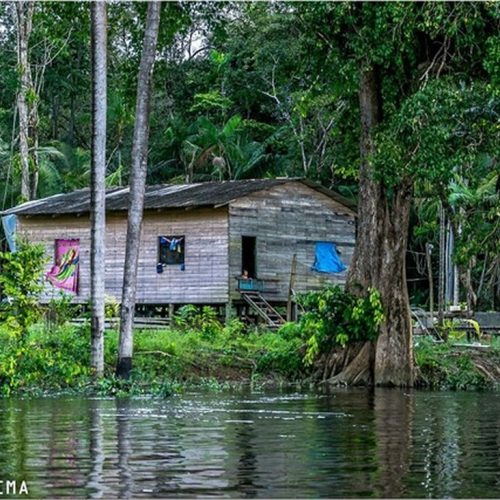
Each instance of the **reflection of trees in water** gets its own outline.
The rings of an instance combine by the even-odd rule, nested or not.
[[[466,467],[467,473],[465,478],[461,475],[460,492],[464,491],[464,478],[468,487],[465,491],[468,497],[494,496],[499,497],[500,485],[500,398],[498,393],[491,393],[482,399],[482,404],[478,404],[477,398],[473,395],[463,394],[462,398],[467,398],[467,404],[459,403],[457,409],[460,425],[460,452],[459,461],[462,468]]]
[[[148,458],[154,471],[156,495],[165,496],[181,494],[186,495],[202,495],[206,492],[221,490],[227,487],[227,481],[224,477],[224,460],[227,454],[225,447],[225,441],[221,424],[212,416],[212,406],[207,406],[204,398],[194,398],[192,402],[187,399],[187,404],[178,404],[173,408],[157,409],[167,417],[155,422],[147,429],[149,441],[153,430],[155,435],[154,443],[151,447]],[[166,406],[172,406],[167,401]]]
[[[158,402],[131,400],[53,399],[0,401],[0,472],[6,477],[26,479],[33,496],[85,495],[97,498],[115,496],[126,498],[148,494],[161,496],[219,494],[328,497],[373,495],[380,497],[498,496],[500,460],[499,394],[417,392],[377,389],[372,391],[334,390],[331,398],[309,398],[287,401],[282,398],[256,398],[256,404],[236,398],[219,402],[218,396],[186,398],[185,402]]]
[[[44,497],[56,495],[60,492],[76,491],[85,484],[86,476],[82,470],[85,466],[82,459],[86,454],[81,448],[81,441],[86,439],[86,429],[82,431],[78,417],[82,409],[88,407],[85,400],[75,400],[62,401],[54,398],[21,400],[13,398],[4,402],[4,408],[0,410],[0,476],[0,480],[16,480],[18,489],[20,481],[26,481],[30,495],[37,497]]]
[[[436,398],[436,404],[432,405],[430,414],[432,425],[428,433],[426,445],[427,451],[425,458],[426,488],[429,493],[448,495],[452,495],[459,482],[459,462],[460,446],[459,429],[460,423],[457,411],[457,403],[454,398]]]
[[[345,451],[346,456],[341,458],[343,465],[343,473],[341,479],[347,476],[346,484],[342,484],[342,491],[347,492],[351,491],[366,495],[373,490],[374,478],[377,470],[376,449],[377,443],[374,425],[374,416],[373,411],[374,403],[372,390],[368,390],[363,395],[357,394],[358,400],[356,406],[356,411],[353,415],[355,420],[353,425],[349,419],[344,422],[349,428],[348,434],[339,444],[340,448],[338,452],[342,455]]]
[[[14,400],[0,400],[0,427],[1,431],[0,438],[0,449],[4,452],[0,454],[0,464],[1,480],[13,479],[17,477],[25,479],[26,467],[26,458],[28,455],[26,419],[28,401],[18,401]]]
[[[15,413],[11,413],[11,417],[9,420],[11,428],[11,434],[18,449],[15,459],[16,464],[14,470],[14,478],[24,479],[24,475],[26,471],[26,460],[29,456],[28,445],[28,439],[29,425],[27,425],[27,419],[29,416],[29,410],[30,402],[28,401],[23,405],[21,413],[16,417]]]
[[[477,395],[462,393],[420,393],[417,400],[418,404],[417,420],[415,427],[419,433],[413,435],[414,449],[413,461],[417,472],[414,487],[424,488],[426,495],[434,497],[460,496],[473,497],[491,496],[491,491],[498,491],[498,468],[500,456],[498,414],[500,410],[500,400],[494,395],[486,400],[482,397],[479,401]]]
[[[179,445],[182,455],[182,459],[178,468],[178,473],[174,479],[175,486],[186,495],[202,495],[207,492],[211,493],[215,491],[227,489],[228,481],[225,475],[225,464],[227,457],[227,444],[224,432],[225,426],[219,419],[211,416],[211,407],[207,413],[201,408],[196,411],[196,416],[187,414],[184,419],[188,419],[189,425],[185,426],[180,434]],[[203,400],[203,406],[208,404]]]
[[[245,412],[238,415],[240,419],[246,422],[234,424],[235,441],[236,449],[238,450],[239,456],[236,467],[236,482],[235,486],[237,491],[248,496],[255,496],[258,490],[256,483],[257,477],[257,458],[255,450],[255,430],[253,420],[254,414]]]
[[[28,400],[21,401],[14,399],[0,400],[0,480],[5,481],[9,480],[26,481],[29,489],[33,485],[31,494],[36,494],[38,490],[34,483],[35,475],[30,471],[30,467],[27,462],[30,457],[37,456],[36,451],[32,449],[36,446],[36,436],[39,431],[38,427],[30,425],[29,419],[31,402]],[[6,485],[4,481],[1,494],[6,494]]]
[[[427,496],[442,496],[452,495],[459,483],[461,467],[459,462],[460,448],[466,443],[461,443],[460,433],[461,422],[457,412],[458,406],[454,396],[451,400],[444,394],[419,395],[417,420],[413,437],[413,441],[416,453],[412,458],[417,465],[417,474],[425,476],[419,480]]]
[[[103,420],[101,412],[102,401],[92,399],[88,401],[89,421],[89,449],[90,463],[91,467],[88,475],[86,487],[89,491],[90,498],[101,498],[103,495],[103,467],[105,458],[104,453],[104,437]]]
[[[129,413],[130,409],[130,399],[115,398],[116,412],[116,425],[117,447],[118,466],[119,490],[118,496],[121,498],[131,498],[133,489],[133,479],[129,461],[132,454],[131,437],[131,425]]]
[[[154,460],[155,493],[165,493],[177,490],[177,478],[183,466],[184,458],[182,440],[184,429],[186,422],[182,419],[176,419],[172,414],[167,417],[155,422],[152,427],[155,435],[152,449]]]
[[[376,466],[366,467],[367,457],[374,457],[375,441],[373,430],[370,397],[363,391],[354,392],[335,390],[332,397],[315,396],[270,398],[269,402],[259,401],[258,413],[238,413],[238,419],[250,421],[254,423],[233,424],[234,433],[231,437],[231,466],[235,468],[228,471],[230,477],[236,476],[236,488],[246,485],[246,495],[286,496],[329,497],[345,495],[349,492],[372,492],[372,476]],[[245,466],[250,468],[245,475]]]
[[[362,389],[331,388],[325,387],[325,394],[318,398],[310,397],[299,404],[303,419],[297,421],[294,429],[296,452],[295,467],[300,467],[294,471],[291,495],[297,485],[303,495],[315,497],[361,496],[369,495],[373,488],[373,477],[376,471],[375,453],[376,441],[373,427],[373,391]],[[305,478],[299,484],[298,478]],[[326,416],[320,415],[326,412]]]
[[[398,389],[377,389],[374,394],[374,428],[376,436],[376,455],[378,466],[377,481],[375,486],[376,496],[383,497],[402,497],[406,495],[406,487],[405,480],[410,468],[411,435],[414,398],[411,392],[408,393]]]
[[[46,479],[48,482],[47,487],[57,490],[77,489],[84,481],[84,476],[81,471],[79,465],[79,459],[78,418],[81,407],[81,401],[76,401],[67,402],[62,409],[59,403],[53,400],[46,401],[50,406],[44,419],[46,418],[48,428],[44,434],[49,436],[48,442],[47,459],[47,465],[49,470],[60,470],[60,473]]]
[[[368,495],[373,491],[377,470],[376,448],[377,444],[374,422],[374,394],[372,389],[342,389],[336,388],[332,393],[329,402],[330,411],[346,415],[334,420],[333,427],[330,431],[330,443],[333,462],[331,468],[332,483],[327,494],[337,496],[351,492],[355,495]]]
[[[459,493],[463,469],[460,456],[464,451],[466,455],[477,438],[477,420],[468,412],[461,415],[460,405],[456,398],[461,396],[456,394],[451,397],[445,394],[431,396],[432,401],[426,414],[425,430],[426,430],[424,463],[426,492],[430,495],[447,496]]]
[[[287,489],[289,481],[294,481],[300,472],[297,468],[297,463],[294,459],[294,455],[297,451],[293,443],[296,426],[304,426],[304,421],[296,422],[291,414],[285,414],[280,412],[290,410],[290,406],[287,402],[278,400],[273,401],[261,400],[257,396],[254,403],[252,396],[241,402],[234,401],[234,413],[229,414],[232,422],[228,424],[226,431],[227,448],[229,453],[226,465],[226,474],[231,485],[231,489],[247,497],[262,495],[269,497],[275,496],[277,491],[282,496],[293,496],[295,492]],[[301,463],[302,471],[305,464]],[[288,434],[290,438],[283,437]]]

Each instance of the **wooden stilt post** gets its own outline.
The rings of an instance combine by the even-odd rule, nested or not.
[[[232,303],[230,299],[226,304],[225,307],[225,322],[228,323],[232,316]]]
[[[297,263],[297,255],[293,253],[290,276],[288,294],[287,306],[286,319],[289,322],[293,320],[293,309],[292,304],[293,290],[295,286],[296,271]]]

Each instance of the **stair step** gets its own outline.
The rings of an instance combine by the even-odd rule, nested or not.
[[[264,319],[265,319],[270,329],[277,330],[285,321],[283,317],[263,298],[259,292],[246,292],[242,293],[242,296],[247,303]]]

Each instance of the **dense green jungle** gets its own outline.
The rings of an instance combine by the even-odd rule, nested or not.
[[[359,67],[362,60],[372,61],[378,74],[381,115],[376,131],[374,161],[389,190],[406,174],[412,178],[414,195],[407,266],[412,304],[428,304],[428,289],[420,258],[427,243],[439,247],[439,209],[457,229],[455,259],[464,277],[462,302],[473,301],[475,309],[496,309],[499,299],[499,180],[498,171],[499,5],[495,3],[306,3],[168,2],[163,5],[154,78],[147,180],[148,184],[286,176],[308,177],[355,199],[358,191],[360,119]],[[75,2],[34,2],[28,46],[30,81],[27,97],[29,128],[30,197],[38,198],[90,185],[91,113],[90,9],[87,4]],[[134,116],[137,70],[140,56],[146,7],[143,3],[110,3],[108,15],[108,89],[107,186],[121,186],[128,182]],[[21,194],[21,160],[17,99],[21,81],[16,36],[16,3],[0,3],[0,204],[4,209],[23,201]],[[437,274],[437,252],[432,253],[433,265]]]
[[[500,180],[498,163],[500,122],[500,4],[495,2],[389,2],[164,2],[162,12],[153,79],[146,183],[151,184],[285,177],[309,178],[357,202],[362,220],[370,203],[375,207],[374,224],[384,229],[385,239],[362,231],[358,234],[359,250],[350,282],[358,280],[365,291],[361,294],[328,290],[304,300],[307,311],[299,323],[287,325],[275,335],[242,325],[237,319],[223,326],[209,309],[193,311],[166,332],[136,335],[136,367],[150,385],[160,372],[166,374],[158,391],[170,392],[170,385],[187,379],[253,381],[267,379],[307,382],[314,379],[315,365],[326,350],[361,342],[376,342],[379,324],[396,328],[399,313],[398,296],[404,298],[408,286],[410,305],[428,310],[442,267],[438,250],[444,230],[454,234],[453,262],[460,282],[459,304],[470,311],[498,310],[500,299]],[[91,170],[92,110],[91,17],[87,2],[0,2],[0,189],[2,210],[26,201],[89,186]],[[68,315],[55,326],[48,311],[37,310],[36,301],[37,249],[27,247],[20,257],[27,272],[20,272],[16,259],[2,253],[2,359],[0,376],[5,394],[25,388],[62,389],[85,385],[91,375],[84,346],[89,344],[88,326],[67,326]],[[107,13],[108,57],[106,186],[115,187],[129,184],[138,75],[147,5],[141,2],[110,2]],[[496,362],[478,360],[480,353],[457,355],[447,342],[437,347],[425,338],[416,345],[417,385],[454,388],[493,386],[499,377]],[[400,271],[407,281],[390,286],[390,277],[370,276],[369,250],[378,251],[382,251],[408,247]],[[106,365],[115,364],[117,332],[108,331],[105,344]],[[135,383],[114,380],[110,370],[102,385],[116,392]],[[332,321],[340,304],[348,310],[340,325]],[[495,339],[491,340],[493,361],[499,357]],[[453,341],[453,324],[441,324]],[[64,298],[52,308],[69,307]],[[403,377],[400,385],[412,385]]]
[[[250,1],[80,2],[0,0],[0,443],[0,496],[7,498],[174,498],[178,497],[271,498],[500,498],[499,452],[500,366],[500,2],[342,2]],[[238,186],[264,186],[252,200],[280,215],[267,221],[275,248],[285,248],[288,300],[257,306],[281,254],[270,249],[272,273],[259,277],[257,246],[270,234],[231,233],[231,210],[249,209],[242,204],[183,204],[144,205],[145,185],[175,184],[164,192],[189,191],[204,181],[241,181]],[[63,199],[88,197],[84,210],[37,212],[41,198],[81,190]],[[107,225],[106,188],[127,187],[128,210],[121,206],[114,233]],[[148,254],[146,290],[162,295],[158,303],[136,300],[139,253]],[[198,216],[191,233],[164,233],[168,216],[182,212],[180,229]],[[310,257],[326,246],[336,258],[335,269],[320,269]],[[294,293],[298,247],[301,251],[306,286]],[[188,300],[179,291],[201,283],[211,293]],[[156,220],[146,247],[141,232],[144,213]],[[234,194],[235,183],[213,182],[207,186]],[[346,267],[335,251],[336,237],[346,245]],[[279,205],[269,185],[283,186]],[[220,227],[198,214],[216,213]],[[263,225],[255,208],[251,229]],[[109,241],[121,249],[109,257]],[[213,251],[218,234],[225,245]]]

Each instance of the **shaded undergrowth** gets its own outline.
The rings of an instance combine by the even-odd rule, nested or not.
[[[257,330],[246,332],[240,321],[234,320],[227,325],[195,330],[177,325],[173,329],[157,330],[137,330],[134,335],[134,369],[129,380],[117,379],[114,375],[117,355],[118,333],[112,329],[105,332],[105,377],[97,382],[93,381],[90,366],[90,331],[88,326],[76,326],[69,324],[47,326],[43,323],[33,325],[22,339],[10,334],[8,330],[0,328],[0,394],[42,394],[58,391],[103,395],[144,394],[167,395],[187,387],[195,387],[210,390],[218,390],[250,383],[257,384],[272,381],[279,383],[294,381],[304,377],[304,366],[300,352],[302,339],[284,334]]]
[[[476,346],[463,343],[458,346],[452,342],[436,343],[430,338],[421,337],[417,341],[415,347],[415,358],[417,370],[417,386],[434,389],[457,390],[471,390],[500,388],[500,346],[497,340],[489,346]]]
[[[117,355],[118,333],[112,329],[105,332],[105,376],[97,382],[93,381],[90,365],[90,330],[88,325],[55,324],[39,323],[32,325],[21,339],[5,325],[0,327],[0,395],[41,395],[65,392],[83,395],[113,396],[132,395],[150,395],[165,396],[192,388],[214,391],[226,390],[252,384],[257,387],[272,384],[295,383],[309,383],[310,366],[307,362],[307,340],[297,324],[286,324],[278,333],[255,329],[247,330],[239,320],[232,320],[225,327],[216,320],[211,321],[207,310],[203,324],[180,318],[171,328],[162,330],[137,330],[134,335],[134,368],[130,379],[122,380],[114,376]],[[470,390],[498,388],[500,380],[500,342],[496,341],[487,349],[457,347],[450,343],[435,344],[431,339],[419,338],[416,343],[415,354],[418,386],[435,389]]]

